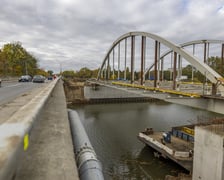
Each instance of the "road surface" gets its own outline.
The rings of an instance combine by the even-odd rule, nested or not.
[[[36,88],[43,87],[45,83],[36,83],[28,82],[24,83],[12,82],[2,82],[2,85],[0,89],[0,105],[4,104],[5,103],[9,102],[13,100],[17,97],[26,93],[31,90]]]
[[[48,85],[48,82],[44,83],[31,83],[33,82],[26,83],[22,83],[13,82],[9,83],[3,83],[1,88],[0,89],[0,124],[1,124],[8,120],[8,118],[9,118],[24,105],[31,100],[34,96],[38,94],[41,90],[42,89]]]

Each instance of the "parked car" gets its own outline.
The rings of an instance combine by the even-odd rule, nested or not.
[[[22,75],[19,79],[18,81],[21,82],[28,82],[32,81],[32,77],[28,75]]]
[[[35,75],[33,78],[33,82],[36,83],[44,83],[45,81],[45,77],[41,75]]]

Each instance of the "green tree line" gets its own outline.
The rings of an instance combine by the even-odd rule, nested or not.
[[[98,74],[99,69],[91,70],[86,67],[85,67],[83,68],[82,68],[78,71],[74,71],[72,70],[68,71],[64,71],[62,75],[65,77],[69,77],[74,78],[72,77],[88,79],[89,78],[96,78]],[[204,82],[205,80],[205,75],[196,70],[192,65],[186,65],[188,66],[182,68],[182,75],[187,77],[186,81],[191,81],[192,79],[192,74],[193,76],[193,81],[196,82]],[[218,73],[222,76],[224,76],[224,71],[223,73],[224,67],[223,68],[222,65],[221,58],[216,56],[217,57],[210,57],[208,60],[208,65]],[[172,80],[171,77],[173,77],[169,74],[171,73],[170,70],[166,70],[162,73],[164,74],[164,79],[167,80]],[[118,71],[116,70],[114,70],[114,78],[113,75],[111,68],[110,69],[110,75],[109,79],[117,79]],[[128,67],[127,66],[126,73],[126,79],[129,80],[130,80],[131,76],[131,73]],[[134,72],[135,80],[136,80],[140,79],[141,73],[136,71]],[[120,77],[121,79],[124,78],[124,71],[120,71]],[[154,76],[154,71],[150,71],[150,76],[153,80]],[[149,75],[145,75],[147,76],[146,79],[149,79]],[[192,72],[193,69],[193,74]]]
[[[96,78],[98,73],[98,69],[90,70],[89,68],[85,67],[83,68],[82,68],[79,70],[78,71],[70,70],[63,71],[62,76],[64,76],[66,78],[78,78],[85,79],[92,78]]]
[[[1,50],[0,51],[0,76],[19,76],[24,74],[35,75],[39,70],[40,72],[43,70],[38,69],[37,60],[33,55],[26,51],[27,50],[21,46],[23,45],[19,42],[14,42],[16,43],[11,43],[5,44]]]
[[[187,76],[189,81],[190,80],[192,79],[192,74],[193,76],[193,81],[198,82],[204,82],[206,80],[205,76],[206,75],[201,73],[193,67],[193,75],[192,72],[192,66],[190,65],[188,65],[182,69],[182,74]],[[223,77],[224,77],[224,67],[221,66],[223,66],[221,58],[217,56],[216,57],[212,56],[213,57],[208,58],[207,64],[214,70]]]

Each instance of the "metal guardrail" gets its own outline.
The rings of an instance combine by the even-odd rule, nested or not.
[[[31,130],[34,125],[34,123],[41,110],[49,97],[56,84],[58,79],[53,81],[29,102],[23,106],[4,123],[0,125],[0,180],[11,180],[15,177],[16,171],[19,165],[20,160],[25,153],[29,145],[29,137],[31,133]]]
[[[94,150],[91,144],[83,126],[76,111],[70,110],[68,110],[68,113],[70,124],[72,135],[74,150],[76,158],[76,161],[79,173],[79,176],[81,180],[104,180],[103,174],[102,171],[102,167],[100,161],[98,160]]]
[[[112,82],[112,84],[117,85],[129,87],[142,89],[147,90],[153,91],[157,91],[165,93],[168,93],[178,95],[186,96],[190,97],[199,98],[202,96],[196,93],[192,93],[184,92],[173,90],[158,88],[153,87],[149,87],[141,85],[135,84],[131,84],[120,82]]]

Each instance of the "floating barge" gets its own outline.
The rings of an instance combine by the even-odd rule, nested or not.
[[[172,131],[166,133],[164,132],[154,132],[152,128],[148,128],[144,131],[139,133],[138,135],[138,139],[147,145],[156,150],[157,151],[153,154],[157,157],[162,157],[170,159],[178,164],[190,172],[192,172],[193,162],[194,137],[194,125],[189,125],[191,126],[184,126],[174,127],[173,126]]]

